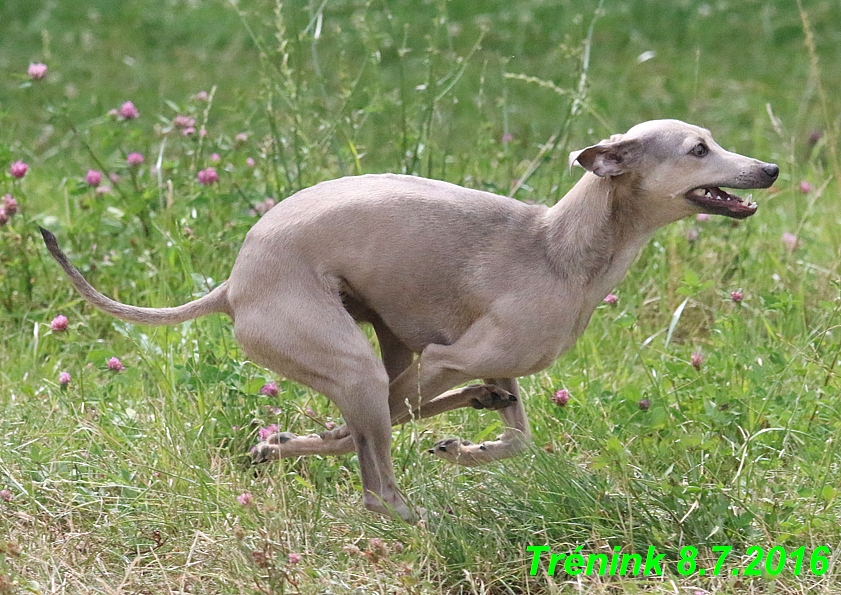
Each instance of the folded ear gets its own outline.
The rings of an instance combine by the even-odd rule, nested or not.
[[[618,135],[614,135],[610,141],[605,141],[582,150],[570,153],[569,162],[571,167],[576,164],[600,177],[609,177],[618,176],[628,172],[638,154],[639,143],[635,140],[622,140]],[[615,140],[618,136],[620,140]]]

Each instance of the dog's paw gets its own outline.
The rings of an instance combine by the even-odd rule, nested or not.
[[[298,437],[290,432],[279,432],[271,435],[264,441],[259,443],[251,449],[250,453],[254,464],[264,463],[270,461],[281,459],[281,449],[280,445]]]
[[[471,406],[475,409],[485,409],[496,410],[506,408],[517,402],[517,397],[511,393],[494,385],[477,385],[475,387],[477,394],[470,402]]]
[[[487,447],[483,444],[475,444],[469,441],[456,438],[448,438],[435,443],[432,449],[429,449],[429,453],[447,461],[464,466],[472,466],[480,464],[486,460],[486,455]]]

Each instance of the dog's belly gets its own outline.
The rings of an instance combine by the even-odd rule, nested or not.
[[[404,299],[389,302],[386,298],[384,305],[379,309],[369,304],[351,287],[345,281],[339,285],[343,305],[356,321],[371,323],[376,327],[384,326],[405,345],[414,352],[419,353],[429,344],[449,345],[459,338],[472,323],[476,316],[459,316],[456,312],[452,312],[441,302],[431,303],[422,296],[404,294]]]

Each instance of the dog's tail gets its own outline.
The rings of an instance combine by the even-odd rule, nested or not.
[[[84,299],[102,311],[128,322],[151,325],[173,325],[205,315],[213,313],[224,313],[233,316],[227,298],[227,282],[222,283],[205,296],[180,306],[164,308],[149,308],[126,305],[106,297],[87,282],[80,272],[76,269],[58,245],[56,238],[51,232],[39,226],[48,251],[64,270],[68,277]]]

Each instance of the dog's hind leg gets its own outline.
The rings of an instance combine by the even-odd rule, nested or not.
[[[347,425],[347,437],[336,431],[326,440],[316,436],[299,437],[281,432],[255,447],[254,459],[263,460],[303,454],[338,454],[356,449],[358,456],[363,488],[363,502],[368,509],[412,520],[414,516],[398,490],[390,453],[391,423],[388,402],[388,377],[382,362],[374,353],[366,337],[342,306],[338,296],[310,292],[304,300],[274,295],[268,304],[264,297],[258,308],[238,307],[235,323],[236,336],[244,349],[257,363],[326,395],[340,410]],[[271,312],[270,324],[264,315]]]

